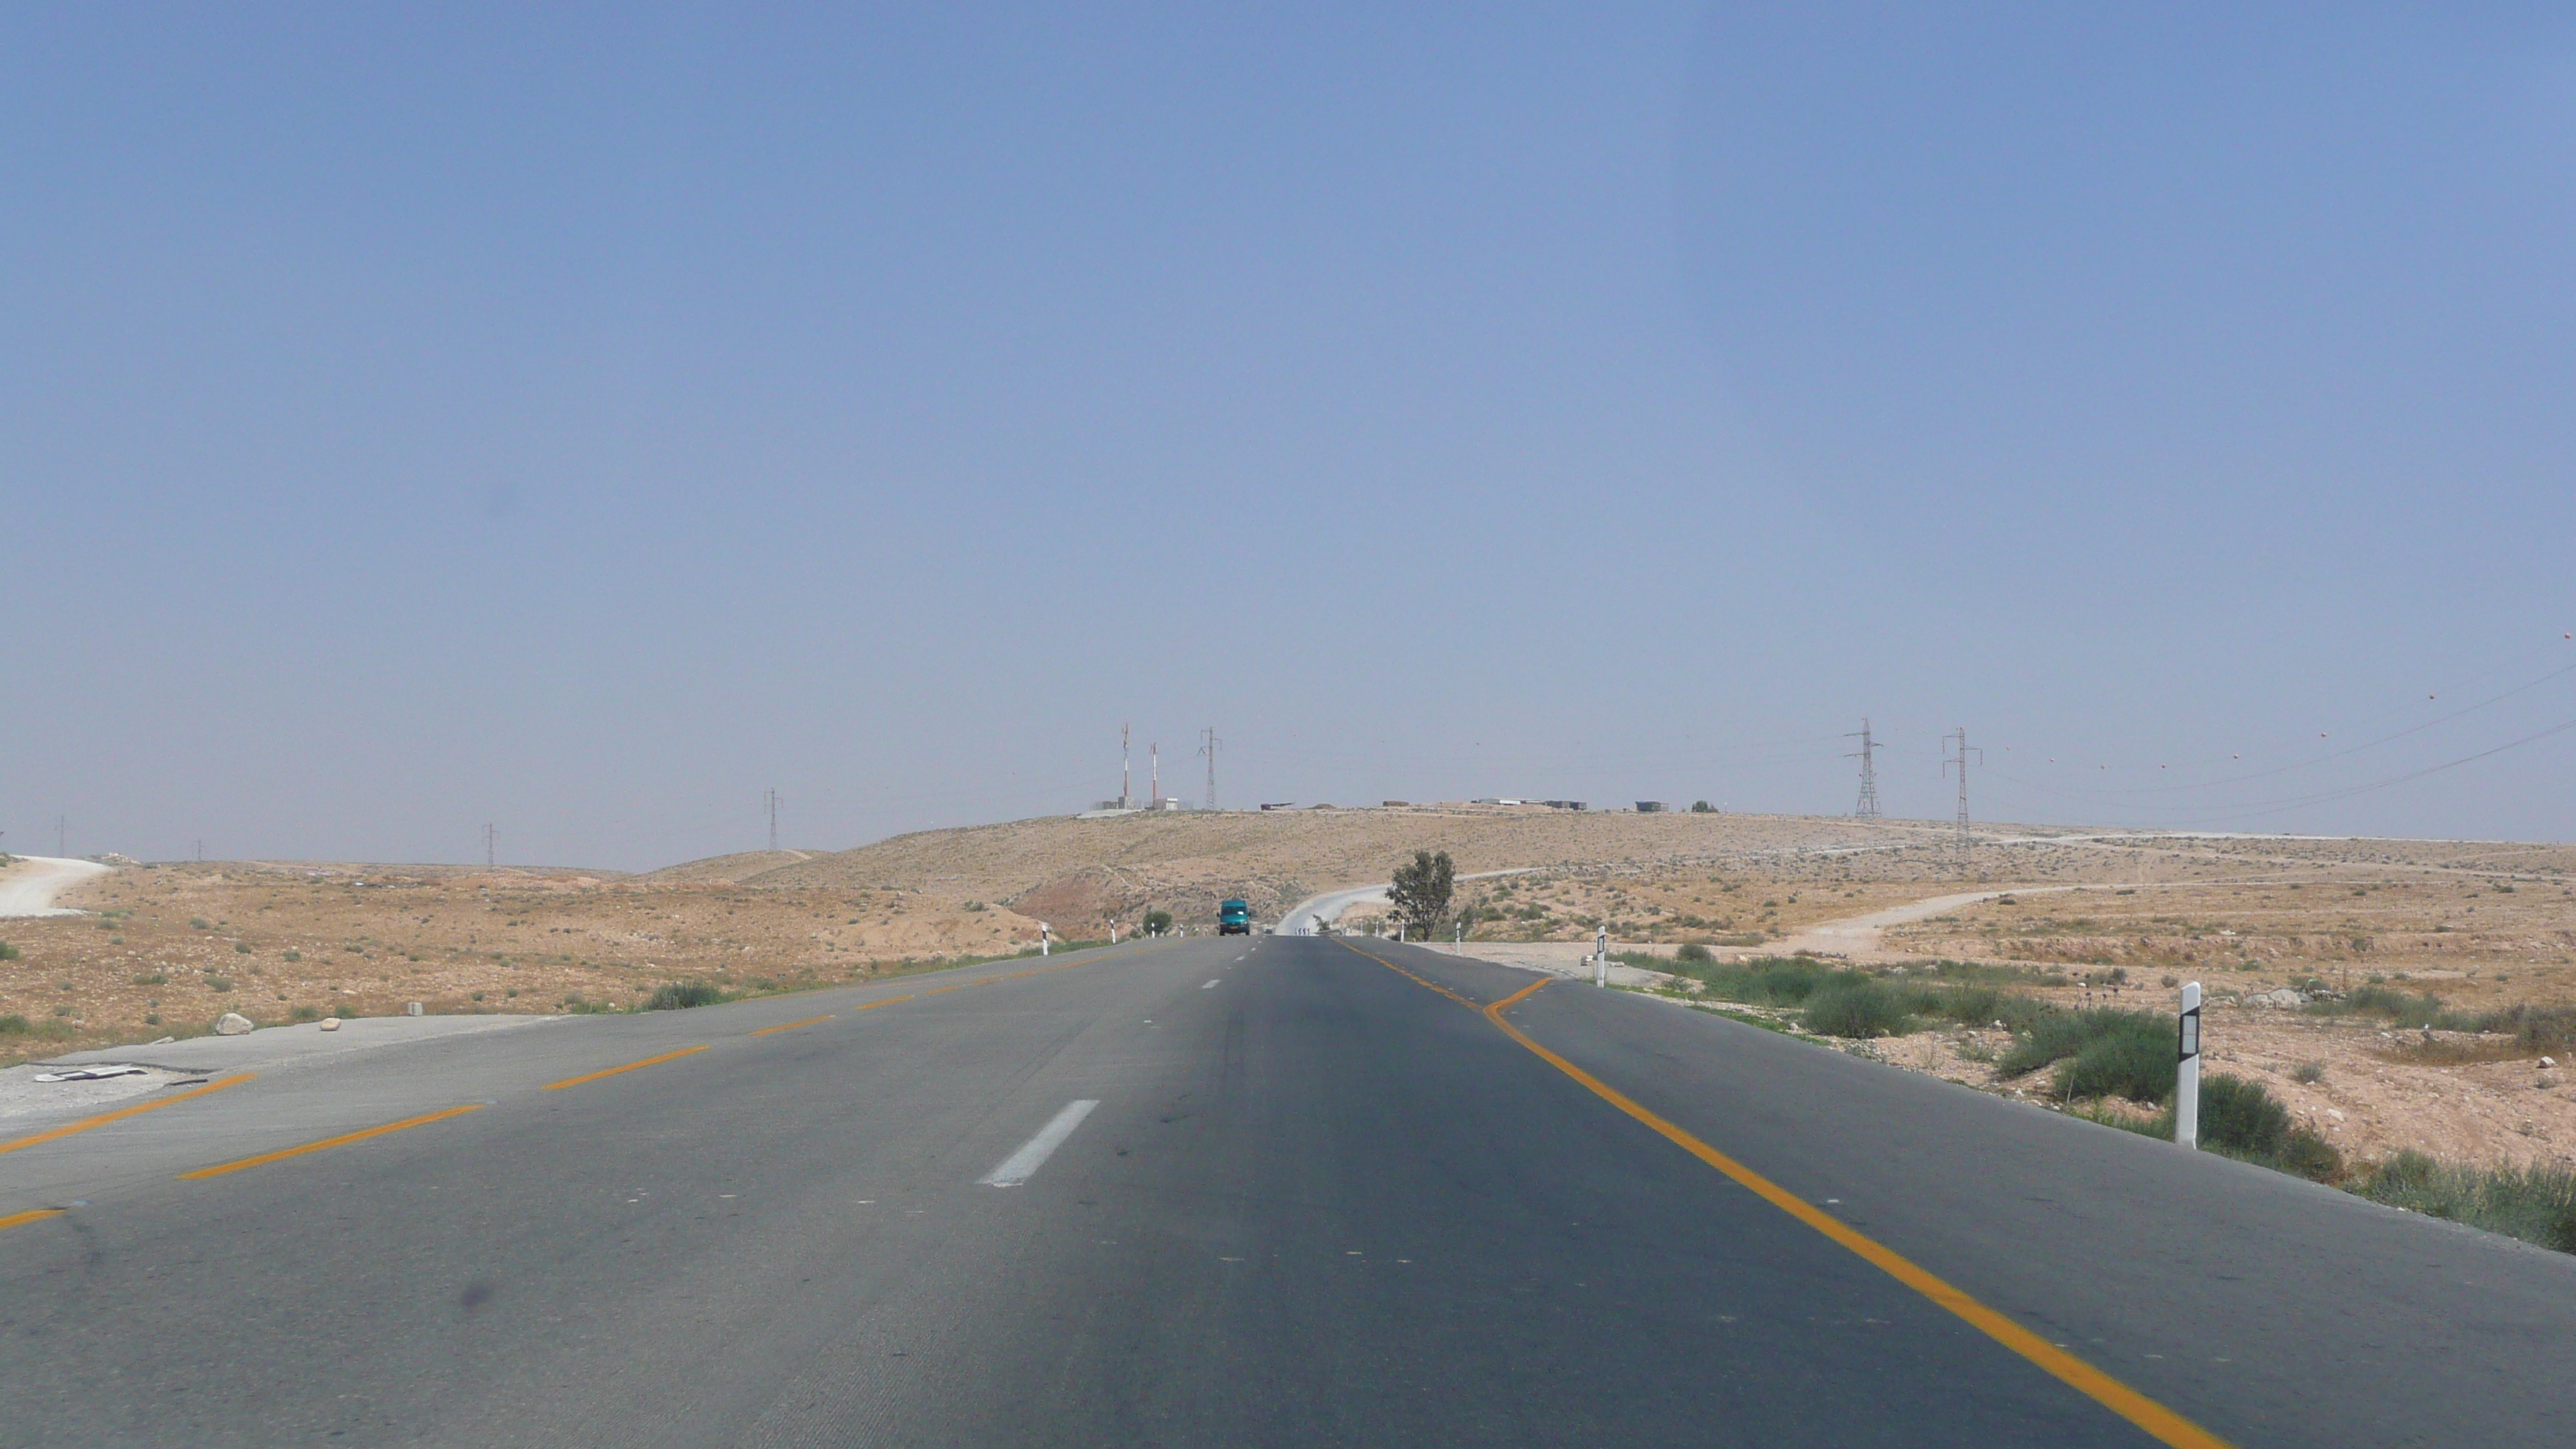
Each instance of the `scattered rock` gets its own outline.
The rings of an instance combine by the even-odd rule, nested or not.
[[[2246,998],[2246,1005],[2270,1008],[2297,1008],[2306,1004],[2309,997],[2294,988],[2284,986],[2268,992],[2259,993]]]
[[[424,1014],[423,1004],[417,1001],[408,1003],[408,1014],[415,1017],[420,1016]]]
[[[319,1025],[320,1030],[325,1032],[338,1031],[341,1027],[341,1019],[336,1017],[322,1019]]]
[[[255,1029],[255,1024],[249,1019],[237,1013],[227,1012],[216,1022],[214,1029],[216,1034],[230,1036],[247,1034]]]
[[[2544,1069],[2551,1069],[2558,1066],[2553,1057],[2545,1055],[2539,1059],[2539,1066]]]

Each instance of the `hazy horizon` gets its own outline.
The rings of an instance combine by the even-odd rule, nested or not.
[[[2576,20],[2544,8],[2081,11],[2026,5],[1758,9],[1667,4],[1601,9],[872,13],[467,7],[425,15],[288,7],[18,11],[0,17],[7,285],[0,410],[0,850],[142,856],[476,862],[491,822],[503,861],[635,870],[764,846],[773,787],[783,845],[838,850],[906,831],[1078,810],[1119,792],[1119,726],[1162,748],[1165,794],[1202,795],[1197,730],[1218,730],[1220,804],[1543,796],[1838,815],[1858,787],[1846,733],[1871,720],[1888,814],[1948,819],[1940,737],[1967,728],[1979,820],[2449,838],[2564,840],[2576,727],[2569,242],[2576,239]]]

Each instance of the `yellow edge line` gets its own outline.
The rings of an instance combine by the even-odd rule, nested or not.
[[[0,1154],[51,1141],[217,1091],[252,1079],[254,1074],[242,1074],[215,1081],[203,1087],[93,1116],[56,1128],[0,1143]]]
[[[5,1229],[64,1214],[65,1209],[37,1209],[0,1217],[0,1231]]]
[[[180,1180],[194,1180],[214,1177],[384,1135],[393,1132],[449,1118],[480,1109],[483,1104],[468,1104],[319,1141],[232,1162],[179,1174]]]
[[[677,1059],[707,1049],[703,1044],[682,1049],[651,1058],[548,1084],[542,1090],[557,1090],[587,1083],[626,1072]]]
[[[1816,1231],[1875,1266],[2053,1376],[2174,1449],[2229,1449],[2227,1443],[2170,1409],[2035,1334],[1946,1281],[1712,1147],[1542,1045],[1503,1018],[1501,1012],[1547,984],[1544,979],[1506,999],[1481,1008],[1482,1014],[1506,1035],[1629,1116]],[[1350,949],[1429,986],[1413,974],[1355,946]]]
[[[754,1037],[787,1031],[835,1019],[830,1013],[812,1018],[753,1031],[746,1034]]]

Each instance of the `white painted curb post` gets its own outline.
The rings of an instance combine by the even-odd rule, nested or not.
[[[1050,954],[1051,946],[1050,934],[1051,929],[1048,923],[1041,922],[1041,954],[1043,958]]]
[[[2197,1118],[2200,1072],[2202,986],[2196,981],[2183,985],[2178,1023],[2178,1070],[2175,1094],[2175,1142],[2188,1148],[2197,1147]]]
[[[1596,950],[1594,958],[1595,972],[1595,983],[1597,987],[1607,987],[1607,934],[1605,921],[1596,931]]]

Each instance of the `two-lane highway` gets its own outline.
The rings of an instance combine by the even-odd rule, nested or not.
[[[0,1439],[10,1444],[901,1445],[1126,1444],[2503,1444],[2558,1439],[2576,1280],[2566,1259],[2378,1210],[2317,1188],[1951,1088],[1659,1002],[1569,985],[1408,947],[1275,936],[1178,941],[714,1008],[526,1027],[262,1076],[210,1096],[0,1154],[0,1215],[68,1209],[0,1231]]]

